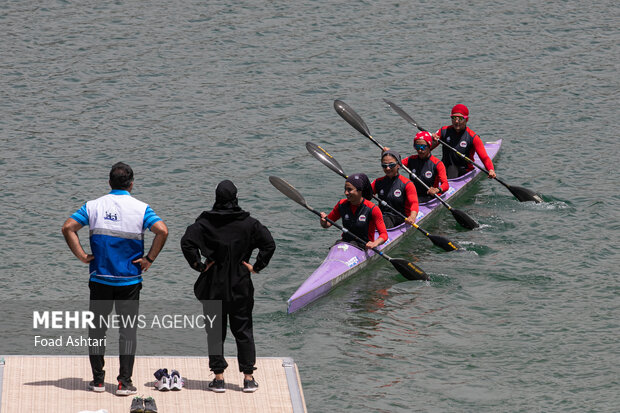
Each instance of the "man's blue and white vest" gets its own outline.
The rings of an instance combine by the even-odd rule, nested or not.
[[[90,263],[90,281],[115,286],[123,286],[136,284],[142,281],[140,265],[131,262],[143,256],[144,252],[144,231],[160,219],[148,205],[130,196],[129,191],[113,190],[109,194],[95,200],[89,201],[71,217],[83,225],[89,225],[90,243],[92,253],[95,257]]]

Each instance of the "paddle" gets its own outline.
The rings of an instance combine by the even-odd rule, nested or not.
[[[306,142],[306,147],[309,153],[330,169],[346,179],[348,177],[344,172],[342,168],[336,159],[321,147],[311,142]],[[421,232],[430,239],[433,244],[447,251],[457,250],[458,248],[454,243],[443,237],[436,235],[432,235],[413,222],[412,226]],[[390,209],[403,218],[407,218],[406,216],[383,200],[373,195],[373,199],[377,200],[381,205]]]
[[[384,146],[382,145],[370,135],[368,127],[357,113],[345,103],[339,100],[334,100],[334,107],[337,113],[346,121],[363,135],[370,139],[374,143],[383,150]],[[435,194],[433,196],[443,204],[450,211],[457,222],[466,229],[473,229],[479,226],[477,222],[470,217],[464,212],[453,208],[446,202]],[[429,188],[425,183],[400,162],[399,163],[402,168],[427,189]]]
[[[372,248],[374,252],[390,262],[399,273],[409,280],[429,280],[429,276],[420,268],[414,264],[403,259],[389,257],[377,248]],[[270,176],[269,179],[270,183],[286,196],[302,206],[320,217],[320,213],[308,205],[303,196],[294,187],[284,180],[278,177]],[[359,241],[365,243],[362,239],[330,219],[326,218],[328,222],[343,232],[348,234]]]
[[[539,203],[543,202],[542,196],[530,190],[523,187],[509,185],[496,177],[494,179],[507,188],[520,202],[532,201]],[[383,99],[392,109],[408,122],[421,131],[428,131],[423,128],[412,118],[397,105],[387,99]],[[489,171],[458,151],[454,148],[440,140],[438,142],[445,147],[450,149],[463,159],[472,164],[480,170],[488,174]]]

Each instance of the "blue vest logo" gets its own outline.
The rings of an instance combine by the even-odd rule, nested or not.
[[[117,210],[115,209],[110,209],[112,210],[105,211],[105,215],[104,220],[113,221],[118,221],[119,219],[119,214]]]

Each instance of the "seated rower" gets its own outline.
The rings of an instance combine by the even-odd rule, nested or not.
[[[372,187],[373,193],[377,194],[378,198],[386,202],[392,207],[406,216],[406,220],[399,215],[389,208],[380,204],[379,207],[382,213],[386,228],[391,228],[401,224],[405,221],[407,221],[410,225],[414,223],[418,212],[418,198],[416,192],[416,188],[409,179],[399,174],[401,156],[396,151],[389,150],[382,152],[381,165],[386,175],[376,179],[371,183]]]
[[[320,225],[324,228],[329,228],[332,224],[326,221],[326,217],[335,222],[342,217],[342,226],[365,241],[366,245],[359,245],[358,241],[346,232],[343,233],[342,238],[343,241],[368,249],[377,247],[387,241],[388,237],[382,214],[380,210],[376,205],[369,201],[372,197],[372,190],[370,182],[366,174],[358,173],[349,176],[346,180],[344,190],[346,198],[339,201],[328,215],[321,211]],[[375,228],[380,235],[375,241]]]
[[[432,135],[428,132],[420,132],[414,137],[413,144],[414,148],[417,152],[417,155],[413,155],[407,158],[403,161],[403,165],[407,167],[414,174],[430,188],[428,190],[417,180],[411,176],[411,180],[415,186],[418,196],[418,203],[426,202],[434,198],[433,195],[440,195],[444,193],[449,189],[449,185],[444,164],[437,158],[431,154],[431,146],[433,142]]]
[[[476,152],[486,168],[489,172],[489,178],[496,178],[493,164],[485,149],[480,137],[467,126],[469,111],[465,105],[459,103],[453,107],[451,114],[452,125],[441,127],[433,137],[435,143],[431,149],[433,149],[438,145],[440,140],[472,160]],[[448,178],[452,179],[463,175],[474,169],[473,165],[463,159],[455,153],[442,145],[442,160],[447,170]]]

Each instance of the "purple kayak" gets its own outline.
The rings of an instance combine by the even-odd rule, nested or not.
[[[288,300],[288,313],[292,313],[307,305],[330,292],[337,285],[380,257],[373,250],[364,250],[344,242],[338,242],[330,248],[327,256],[322,263],[304,282]],[[458,178],[450,179],[450,189],[440,197],[446,201],[454,198],[479,177],[481,172],[475,167],[472,171]],[[388,229],[388,240],[378,248],[386,252],[403,239],[405,235],[416,230],[408,224],[402,224],[396,227]],[[419,225],[443,208],[441,203],[436,199],[420,204],[416,221]],[[491,159],[495,158],[501,146],[502,140],[484,143],[488,155]],[[480,161],[477,155],[473,159],[475,163]]]

